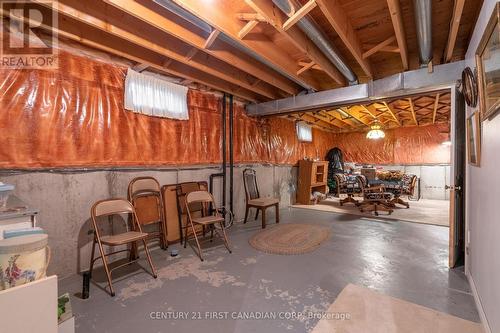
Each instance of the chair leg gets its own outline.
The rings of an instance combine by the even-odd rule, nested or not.
[[[258,218],[260,209],[258,208],[256,209],[255,220],[259,219]]]
[[[96,240],[94,236],[92,243],[91,258],[89,268],[89,278],[93,277],[92,276],[94,261],[95,252],[95,248]]]
[[[184,248],[186,248],[188,239],[188,227],[187,224],[185,229],[184,244]],[[182,235],[182,232],[181,233]]]
[[[196,231],[191,221],[191,225],[196,242],[198,249],[198,255],[201,261],[204,261],[202,257],[202,252],[201,248],[197,235]]]
[[[147,259],[151,269],[153,277],[156,279],[157,277],[157,272],[155,266],[153,265],[149,250],[145,239],[142,239],[143,244]]]
[[[213,242],[214,228],[214,226],[212,225],[210,225],[211,233],[210,238],[210,242]]]
[[[249,210],[250,207],[248,206],[246,206],[245,215],[244,224],[248,222],[247,221]]]
[[[262,229],[266,228],[266,208],[262,208]]]
[[[106,258],[102,244],[98,241],[99,249],[105,270],[107,277],[108,283],[110,290],[110,294],[113,298],[115,295],[115,293],[112,284],[111,273],[108,267],[107,259]]]
[[[229,252],[229,253],[233,253],[232,252],[230,248],[229,243],[225,229],[225,228],[222,222],[220,224],[223,234],[224,241],[225,245]]]
[[[278,224],[280,220],[279,217],[279,203],[275,205],[276,213],[276,223]]]

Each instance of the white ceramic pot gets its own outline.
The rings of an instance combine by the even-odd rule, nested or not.
[[[36,280],[46,276],[46,270],[50,260],[50,250],[48,246],[48,238],[47,234],[36,234],[34,235],[29,235],[0,240],[0,290],[6,289]]]

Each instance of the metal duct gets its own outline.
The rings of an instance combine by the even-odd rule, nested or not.
[[[282,70],[255,52],[247,48],[222,32],[218,36],[219,39],[245,53],[262,63],[306,89],[309,90],[315,90],[311,86],[304,82],[298,80]],[[170,0],[154,0],[155,3],[161,6],[208,33],[211,33],[214,29],[207,23],[176,4]]]
[[[432,0],[413,0],[414,10],[415,14],[415,18],[416,30],[419,48],[419,55],[421,67],[426,67],[433,58],[432,39]]]
[[[346,78],[350,84],[357,84],[358,80],[356,75],[346,63],[334,46],[330,43],[322,31],[317,27],[316,23],[306,16],[305,16],[296,23],[299,27],[328,58]],[[294,11],[289,1],[290,0],[272,0],[274,4],[284,12],[287,16],[291,16]]]

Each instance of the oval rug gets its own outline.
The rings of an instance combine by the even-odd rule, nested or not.
[[[309,224],[278,224],[271,228],[260,231],[252,236],[249,240],[250,245],[256,249],[265,253],[289,255],[306,253],[315,250],[324,241],[330,237],[330,229],[322,226]]]

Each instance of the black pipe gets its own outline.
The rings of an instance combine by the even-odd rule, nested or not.
[[[229,168],[230,175],[229,179],[230,193],[230,211],[234,213],[233,206],[233,179],[234,157],[234,150],[233,148],[234,132],[233,128],[234,124],[233,101],[233,95],[229,95],[229,151],[229,158],[230,170]]]
[[[225,206],[226,204],[226,103],[227,105],[226,97],[226,93],[223,94],[222,105],[222,159],[222,189],[223,187],[222,196],[222,205]]]

